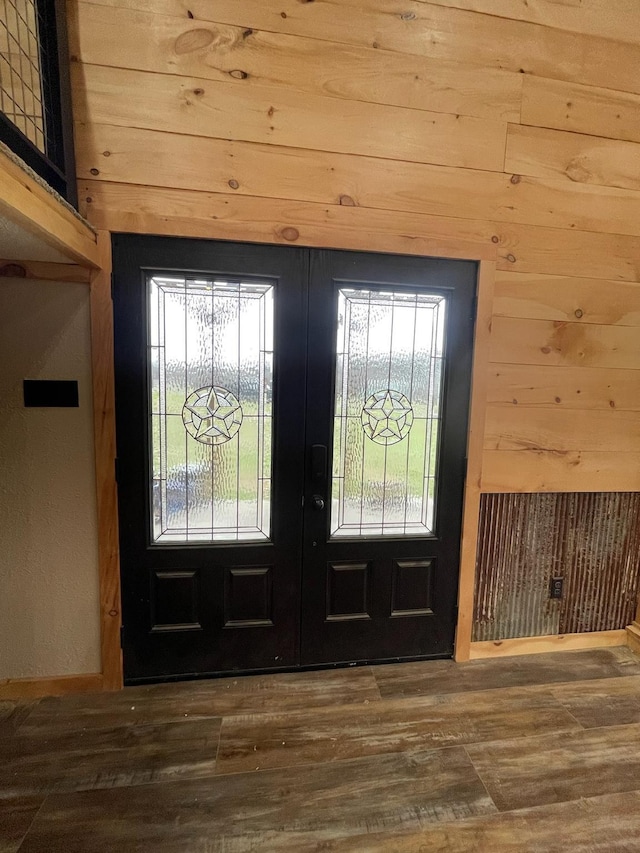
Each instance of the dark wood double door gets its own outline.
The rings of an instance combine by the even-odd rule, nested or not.
[[[114,235],[114,283],[118,475],[126,682],[211,674],[448,655],[453,651],[477,268],[470,262],[178,239]]]

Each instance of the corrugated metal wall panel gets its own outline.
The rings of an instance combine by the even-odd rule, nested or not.
[[[482,496],[477,562],[473,640],[478,641],[624,628],[634,618],[640,577],[640,493],[539,493],[535,494],[487,494]],[[555,601],[549,597],[551,578],[555,576],[564,578],[563,598]]]

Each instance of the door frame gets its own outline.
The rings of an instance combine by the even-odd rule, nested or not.
[[[96,482],[98,509],[98,545],[102,678],[102,690],[120,690],[123,686],[123,666],[121,644],[121,606],[117,490],[115,471],[115,391],[113,337],[113,304],[111,300],[111,232],[101,231],[97,233],[102,267],[91,280],[91,330]],[[395,240],[389,235],[392,245],[385,245],[385,253],[477,261],[479,265],[467,445],[467,468],[464,490],[458,590],[458,614],[456,626],[454,661],[465,661],[470,659],[474,595],[476,547],[479,523],[484,428],[487,403],[487,386],[489,363],[489,350],[497,252],[495,246],[452,239],[423,239],[410,246],[400,237]],[[380,247],[362,245],[362,239],[355,235],[350,241],[343,230],[333,239],[322,239],[322,248],[375,252]],[[226,239],[212,232],[210,239]],[[283,244],[284,240],[269,240],[270,244]]]

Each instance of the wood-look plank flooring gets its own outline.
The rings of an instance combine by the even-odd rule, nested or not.
[[[466,853],[472,851],[611,853],[640,850],[640,660],[623,648],[458,663],[439,661],[128,688],[119,693],[0,703],[0,853],[243,853],[251,851],[373,851],[377,853]]]

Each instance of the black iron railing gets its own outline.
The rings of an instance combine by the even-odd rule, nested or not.
[[[0,0],[0,140],[7,145],[54,189],[74,205],[76,198],[68,60],[68,48],[64,0]]]

